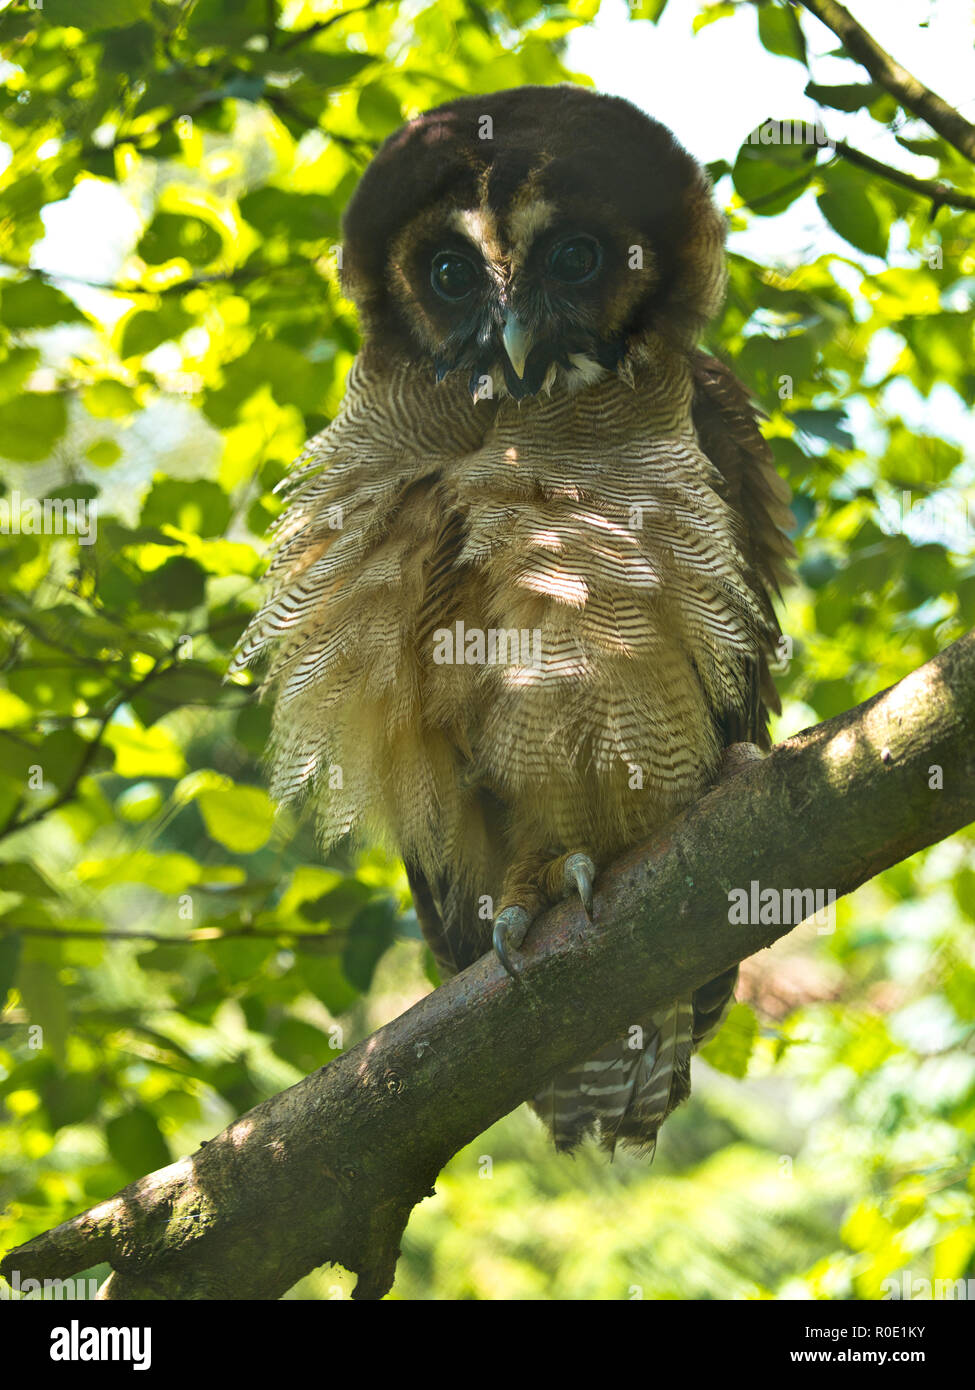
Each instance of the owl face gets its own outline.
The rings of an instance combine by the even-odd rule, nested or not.
[[[626,238],[593,209],[558,207],[530,182],[508,213],[488,206],[450,209],[446,218],[431,218],[425,227],[412,226],[393,246],[394,293],[406,317],[418,325],[438,378],[454,370],[466,373],[473,400],[501,389],[518,399],[551,385],[557,373],[581,384],[617,367],[626,349],[620,325],[607,310],[616,297],[625,296],[647,278],[645,265],[637,268],[630,284]]]
[[[691,343],[720,302],[724,284],[723,229],[702,170],[664,128],[627,103],[574,87],[527,88],[453,102],[414,120],[386,142],[365,174],[346,214],[344,284],[359,307],[367,342],[426,367],[436,381],[455,371],[465,374],[473,399],[507,393],[519,400],[563,381],[571,388],[583,386],[624,365],[635,343],[652,330]]]

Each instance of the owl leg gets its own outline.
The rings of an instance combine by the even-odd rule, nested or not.
[[[593,920],[593,882],[596,872],[593,860],[586,851],[575,850],[551,859],[543,855],[534,855],[517,862],[506,875],[502,896],[502,905],[494,920],[493,944],[496,954],[507,972],[514,977],[516,971],[509,952],[519,949],[534,918],[548,905],[578,892],[589,920]]]

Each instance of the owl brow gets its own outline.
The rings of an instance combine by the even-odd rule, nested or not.
[[[472,209],[455,209],[449,220],[450,227],[461,234],[489,268],[505,260],[504,252],[499,239],[496,223],[493,214],[484,206]]]
[[[551,227],[558,214],[558,210],[554,204],[535,193],[530,184],[524,196],[518,199],[508,215],[507,223],[511,248],[511,259],[513,264],[523,264],[532,250],[536,239]]]

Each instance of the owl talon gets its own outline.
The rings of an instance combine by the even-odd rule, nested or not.
[[[583,853],[577,853],[571,855],[566,861],[564,868],[564,890],[567,895],[570,895],[577,890],[590,923],[593,919],[593,880],[595,876],[595,866],[589,856]]]
[[[520,906],[510,906],[503,909],[494,920],[493,944],[496,955],[508,974],[515,978],[521,968],[516,968],[510,958],[509,949],[518,949],[523,942],[531,922],[528,912]]]

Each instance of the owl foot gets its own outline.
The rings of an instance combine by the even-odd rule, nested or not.
[[[578,892],[590,923],[593,919],[593,881],[596,871],[592,859],[584,853],[573,853],[566,859],[563,870],[563,880],[564,896],[570,896],[575,888]]]
[[[518,973],[510,957],[508,949],[518,949],[524,940],[532,919],[523,907],[514,905],[504,908],[495,918],[493,934],[493,947],[498,958],[507,973],[513,977]]]
[[[724,749],[716,780],[717,783],[723,783],[743,771],[754,762],[763,760],[767,755],[753,743],[747,742],[735,742]]]
[[[572,852],[550,862],[538,875],[538,882],[542,890],[542,898],[537,891],[523,895],[534,900],[535,912],[531,913],[517,902],[504,907],[495,918],[493,944],[496,955],[509,975],[515,976],[518,972],[511,959],[510,951],[520,949],[534,916],[544,907],[546,901],[553,901],[578,893],[589,921],[593,921],[593,881],[597,872],[592,858],[584,852]]]

